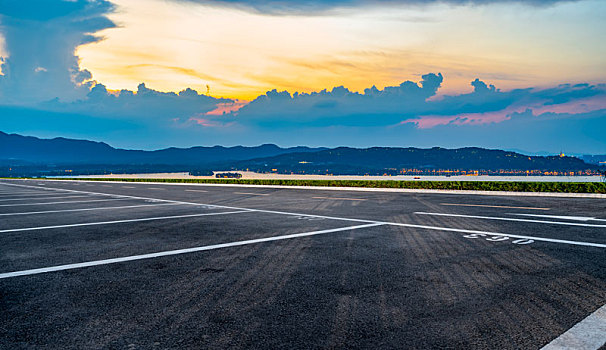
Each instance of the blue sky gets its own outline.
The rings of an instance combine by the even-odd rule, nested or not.
[[[259,144],[326,146],[479,147],[523,150],[529,152],[606,153],[606,24],[606,4],[602,1],[515,1],[511,0],[467,1],[366,1],[360,0],[316,1],[76,0],[0,0],[0,56],[2,60],[0,83],[0,131],[45,137],[63,136],[103,141],[117,147],[152,149],[173,146]]]

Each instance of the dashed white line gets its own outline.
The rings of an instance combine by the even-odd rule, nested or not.
[[[187,192],[203,192],[205,193],[209,191],[201,190],[184,190]]]
[[[542,348],[540,350],[565,350],[569,349],[586,350],[597,350],[606,344],[606,305],[604,305],[583,320]]]
[[[122,188],[133,189],[137,187],[129,186],[122,186]]]
[[[247,210],[241,210],[239,211],[213,213],[189,214],[184,215],[168,216],[158,217],[154,217],[135,219],[130,219],[109,221],[97,222],[85,223],[71,224],[59,225],[23,228],[9,229],[0,230],[0,233],[20,232],[27,231],[41,230],[61,228],[104,225],[123,223],[136,222],[140,222],[184,218],[218,215],[223,215],[240,213],[251,212]]]
[[[527,207],[509,206],[489,205],[471,204],[449,203],[440,203],[440,205],[447,206],[455,206],[476,207],[497,208],[515,209],[519,209],[538,210],[550,210],[550,208],[536,207]]]
[[[422,215],[442,216],[451,217],[455,217],[468,218],[490,220],[512,221],[519,222],[524,222],[548,224],[589,227],[606,228],[606,225],[593,224],[583,223],[569,222],[555,221],[543,220],[525,219],[502,217],[493,217],[487,216],[467,215],[459,214],[441,213],[417,212],[413,214]]]
[[[163,188],[159,188],[149,187],[145,189],[154,190],[165,190]]]
[[[45,273],[103,265],[132,261],[146,259],[197,252],[254,244],[258,243],[276,241],[324,234],[365,228],[379,226],[383,224],[377,223],[331,229],[269,237],[256,239],[239,241],[198,247],[167,251],[138,255],[109,259],[100,260],[64,265],[19,271],[4,273],[0,273],[0,279]]]

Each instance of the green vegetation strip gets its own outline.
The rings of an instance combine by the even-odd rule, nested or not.
[[[236,184],[263,185],[294,186],[350,187],[384,188],[420,189],[459,190],[486,191],[545,192],[572,193],[606,193],[606,183],[596,182],[513,182],[479,181],[404,181],[382,180],[306,180],[252,179],[161,179],[125,178],[70,178],[65,180],[106,181],[141,182],[178,183]]]

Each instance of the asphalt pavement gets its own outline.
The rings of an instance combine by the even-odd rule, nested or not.
[[[317,349],[401,349],[405,348],[530,349],[564,347],[598,349],[606,342],[606,223],[606,199],[493,196],[462,194],[401,193],[262,188],[227,186],[34,180],[0,180],[0,349],[172,349],[176,348]]]

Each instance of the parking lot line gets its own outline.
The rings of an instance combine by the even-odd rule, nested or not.
[[[7,216],[28,215],[42,214],[53,213],[67,212],[90,211],[100,210],[123,209],[134,208],[147,207],[162,206],[177,205],[181,205],[176,203],[161,203],[159,204],[147,204],[137,205],[121,206],[107,207],[87,208],[71,209],[59,210],[37,211],[31,212],[9,213],[1,213],[0,216]]]
[[[34,269],[4,273],[0,273],[0,279],[45,273],[103,265],[132,261],[197,252],[247,245],[259,243],[290,239],[324,234],[373,227],[383,225],[379,223],[361,225],[314,231],[302,233],[276,236],[240,241],[203,246],[183,249],[166,251],[139,255],[93,261]]]
[[[451,217],[471,218],[475,219],[496,220],[506,221],[525,222],[535,223],[550,224],[561,225],[578,226],[589,227],[606,228],[606,225],[573,222],[551,221],[547,220],[525,219],[518,218],[498,217],[459,214],[443,213],[417,212],[413,214],[422,215],[442,216]]]
[[[350,198],[332,197],[320,197],[316,196],[318,197],[311,197],[314,199],[320,199],[337,200],[342,200],[359,201],[364,201],[367,199],[354,198]]]
[[[269,196],[269,194],[254,193],[238,192],[232,192],[235,194],[248,195],[265,196]]]
[[[540,350],[562,350],[567,349],[590,350],[597,350],[606,344],[606,305],[603,306],[578,323],[570,329],[542,348]]]
[[[22,193],[10,193],[0,194],[0,196],[5,197],[3,196],[10,197],[17,197],[38,196],[53,196],[67,194],[65,193],[61,193],[45,191],[36,191],[38,192]]]
[[[440,205],[449,206],[455,206],[476,207],[497,208],[518,209],[539,210],[550,210],[550,208],[534,207],[528,207],[510,206],[488,205],[472,204],[450,203],[440,203]]]
[[[601,219],[593,217],[570,216],[566,216],[546,215],[528,214],[524,213],[511,213],[511,215],[525,216],[532,217],[546,218],[559,219],[569,220],[584,221],[602,221],[600,222],[606,221],[606,219]]]
[[[586,246],[600,248],[606,248],[606,244],[588,242],[564,240],[522,235],[509,234],[494,232],[452,228],[444,227],[439,227],[423,225],[400,223],[394,223],[388,222],[384,224],[413,228],[417,228],[440,231],[464,233],[467,234],[473,234],[483,236],[490,236],[505,237],[539,241],[554,243],[558,243],[571,245]]]
[[[102,202],[107,201],[128,200],[132,200],[132,198],[113,198],[109,199],[104,199],[77,201],[66,201],[52,202],[30,203],[7,204],[0,204],[0,207],[11,206],[22,206],[43,205],[65,204],[74,203],[81,203]]]
[[[34,227],[24,228],[8,229],[0,230],[0,233],[5,233],[18,232],[50,229],[75,227],[104,225],[124,223],[163,220],[183,218],[199,217],[203,216],[222,215],[251,212],[247,210],[241,210],[239,211],[224,212],[212,213],[206,213],[192,214],[169,216],[132,219],[118,220],[86,223],[70,224],[47,226]]]
[[[480,231],[463,229],[412,224],[379,221],[362,219],[337,217],[320,215],[298,213],[258,209],[236,207],[219,205],[161,199],[123,195],[115,195],[98,192],[93,192],[73,190],[64,190],[70,192],[122,197],[126,199],[133,199],[157,201],[195,205],[207,205],[220,208],[235,210],[245,210],[264,213],[270,213],[300,217],[308,217],[330,219],[366,223],[380,223],[386,225],[425,229],[448,232],[454,232],[470,234],[487,235],[525,239],[531,239],[537,241],[566,244],[571,245],[596,247],[599,248],[606,248],[606,244],[588,242],[564,240],[545,238],[541,237],[514,235],[495,232]],[[37,188],[34,186],[16,184],[5,184],[9,186],[26,187],[30,187]]]
[[[40,199],[57,199],[74,198],[91,197],[91,195],[71,195],[69,196],[61,196],[41,197],[34,197],[18,198],[4,199],[0,199],[0,202],[17,201],[21,200]]]

